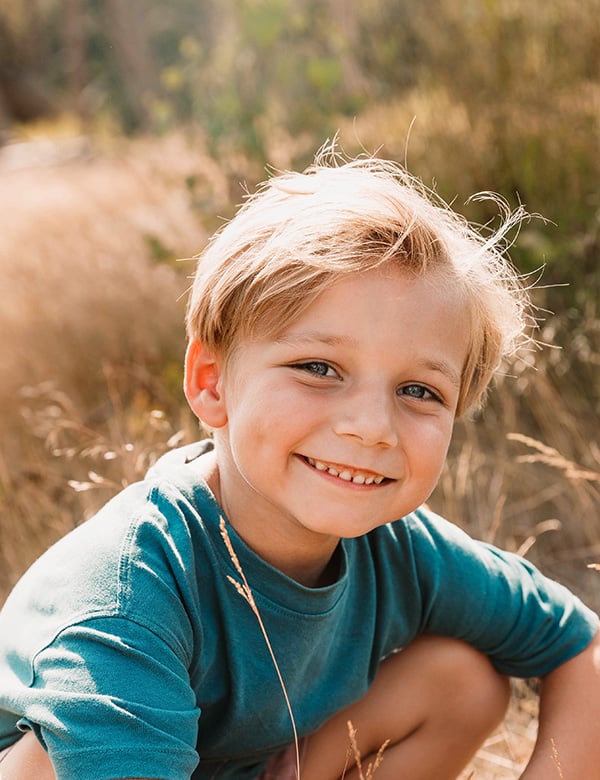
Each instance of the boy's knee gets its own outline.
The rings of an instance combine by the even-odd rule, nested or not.
[[[391,766],[389,756],[395,747],[401,748],[399,762],[412,761],[416,754],[423,763],[423,751],[428,752],[431,766],[437,766],[438,759],[451,767],[462,767],[485,739],[503,719],[509,702],[509,681],[494,669],[488,658],[464,642],[444,637],[424,635],[382,662],[372,686],[364,697],[333,718],[311,738],[311,765],[306,777],[319,777],[324,758],[332,753],[342,755],[347,746],[347,722],[351,721],[356,730],[360,753],[364,756],[374,755],[386,739],[390,742],[387,765]]]
[[[431,676],[433,703],[439,713],[444,716],[451,716],[454,720],[477,724],[481,728],[491,730],[501,722],[505,715],[510,700],[510,688],[509,679],[496,671],[487,657],[471,646],[461,641],[444,637],[427,636],[417,640],[413,649],[417,653],[423,653],[425,663]]]

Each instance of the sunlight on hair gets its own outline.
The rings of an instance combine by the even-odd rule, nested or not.
[[[537,344],[533,334],[538,326],[530,296],[531,279],[518,273],[507,255],[521,224],[531,218],[522,205],[512,210],[504,199],[487,192],[474,197],[492,201],[497,209],[497,227],[472,225],[397,162],[364,154],[351,159],[338,150],[336,139],[325,144],[304,172],[275,172],[247,195],[237,214],[213,236],[198,260],[187,311],[187,335],[226,358],[244,338],[276,335],[284,323],[288,325],[336,280],[350,274],[359,274],[390,263],[413,276],[430,275],[437,284],[452,285],[463,295],[471,320],[471,347],[463,372],[458,414],[479,404],[491,379],[504,360]]]

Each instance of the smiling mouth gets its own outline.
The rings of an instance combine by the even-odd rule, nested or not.
[[[359,485],[378,485],[392,480],[382,475],[379,475],[372,472],[367,472],[336,464],[332,464],[318,460],[305,456],[304,459],[310,466],[321,472],[325,472],[344,481]]]

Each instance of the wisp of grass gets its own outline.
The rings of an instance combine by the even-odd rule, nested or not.
[[[220,517],[220,532],[232,562],[241,579],[241,582],[227,574],[227,580],[234,586],[236,590],[249,605],[256,618],[264,639],[280,684],[290,718],[293,732],[296,758],[296,772],[297,780],[300,780],[300,759],[299,744],[296,723],[286,687],[271,643],[263,621],[242,567],[231,542],[224,518]]]
[[[234,587],[238,593],[248,604],[256,618],[274,667],[284,698],[292,726],[294,740],[296,763],[296,776],[297,780],[301,779],[299,740],[295,718],[287,690],[274,650],[251,589],[240,562],[234,549],[223,517],[221,517],[219,525],[222,538],[234,567],[240,576],[240,581],[227,574],[227,579]],[[350,720],[347,724],[351,751],[358,771],[360,780],[371,780],[382,762],[384,752],[389,743],[389,739],[385,741],[378,750],[374,760],[367,765],[366,771],[363,770],[362,760],[356,737],[357,731]],[[346,775],[347,761],[342,776],[342,778]]]
[[[363,770],[362,759],[357,740],[357,731],[352,722],[348,720],[347,725],[351,751],[359,776],[359,780],[372,780],[375,773],[383,761],[383,755],[391,740],[386,740],[381,746],[378,751],[373,762],[370,762],[367,766],[366,771]],[[344,779],[346,768],[341,778]]]

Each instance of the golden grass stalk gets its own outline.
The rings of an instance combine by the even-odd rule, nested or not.
[[[349,738],[351,750],[359,776],[360,780],[372,780],[375,773],[383,761],[383,755],[390,742],[389,738],[382,744],[377,753],[374,760],[367,765],[366,772],[363,770],[362,759],[356,737],[358,732],[350,719],[347,724]]]
[[[507,437],[510,440],[519,442],[523,444],[536,452],[537,454],[524,455],[517,458],[517,462],[524,463],[542,463],[558,469],[563,472],[565,477],[572,480],[584,480],[590,482],[600,482],[600,473],[592,470],[583,468],[578,464],[560,454],[555,448],[550,447],[531,437],[516,433],[509,433]]]
[[[263,621],[242,567],[236,554],[226,527],[225,519],[221,516],[219,526],[223,540],[233,564],[240,576],[241,582],[227,574],[227,579],[235,588],[238,593],[248,604],[256,617],[263,636],[280,684],[290,718],[293,732],[296,758],[296,778],[300,780],[300,760],[299,743],[295,719],[285,684],[271,643]]]
[[[551,742],[552,750],[552,754],[553,760],[557,769],[560,780],[564,780],[564,777],[558,751],[555,741],[552,738]]]
[[[299,742],[296,724],[289,696],[270,640],[251,589],[231,541],[224,519],[221,515],[219,526],[221,535],[231,560],[240,577],[240,581],[227,574],[227,579],[234,587],[238,593],[248,604],[256,617],[280,684],[292,725],[296,759],[296,779],[300,780],[300,759]],[[357,732],[351,721],[347,722],[351,750],[359,775],[360,780],[371,780],[382,762],[384,752],[391,740],[386,740],[379,749],[373,762],[368,763],[365,774],[363,770],[361,755],[356,738]]]

